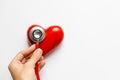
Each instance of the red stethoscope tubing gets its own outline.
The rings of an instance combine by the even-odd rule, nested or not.
[[[38,61],[35,65],[35,72],[37,80],[40,80],[39,69]],[[39,47],[39,44],[36,44],[36,49],[40,48]]]

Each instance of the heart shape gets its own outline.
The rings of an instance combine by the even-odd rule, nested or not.
[[[30,27],[27,32],[27,36],[30,43],[31,44],[36,44],[30,39],[29,34],[29,33],[31,29],[32,28],[36,26],[43,28],[45,31],[46,35],[43,41],[39,43],[39,47],[43,50],[43,56],[47,55],[48,53],[49,55],[49,51],[50,51],[54,48],[63,40],[64,34],[64,33],[61,27],[56,25],[51,26],[46,29],[45,29],[39,25],[34,25],[30,26]]]

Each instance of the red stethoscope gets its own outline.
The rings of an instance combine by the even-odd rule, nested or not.
[[[43,50],[43,54],[41,55],[45,56],[50,53],[48,52],[50,51],[54,48],[63,40],[64,34],[64,33],[61,27],[56,25],[52,26],[48,27],[50,28],[45,29],[39,25],[33,25],[29,27],[27,31],[27,36],[30,43],[31,44],[36,44],[36,49],[39,48],[41,48]],[[38,63],[36,63],[35,70],[37,80],[41,80],[40,79],[38,68]]]

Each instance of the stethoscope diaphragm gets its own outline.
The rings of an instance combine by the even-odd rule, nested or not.
[[[45,36],[45,31],[41,28],[37,26],[33,27],[30,31],[29,36],[30,34],[30,38],[33,42],[38,43],[44,40]]]

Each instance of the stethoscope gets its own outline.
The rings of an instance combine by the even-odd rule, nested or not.
[[[43,54],[41,55],[46,56],[49,52],[50,51],[54,48],[63,40],[64,34],[64,33],[61,27],[56,25],[52,26],[48,27],[50,28],[45,29],[39,25],[33,25],[29,27],[27,31],[27,35],[28,39],[31,44],[36,44],[36,49],[39,48],[41,48],[43,50]],[[38,68],[38,63],[36,63],[35,70],[36,75],[37,79],[37,80],[41,80],[40,79]]]
[[[28,34],[30,39],[31,40],[36,43],[36,49],[39,48],[39,43],[43,41],[45,37],[46,34],[44,29],[38,26],[33,26],[35,27],[29,28],[28,32],[29,31],[28,33],[30,34]],[[40,80],[39,72],[38,67],[39,69],[38,64],[39,63],[36,63],[35,70],[35,72],[37,80]]]

